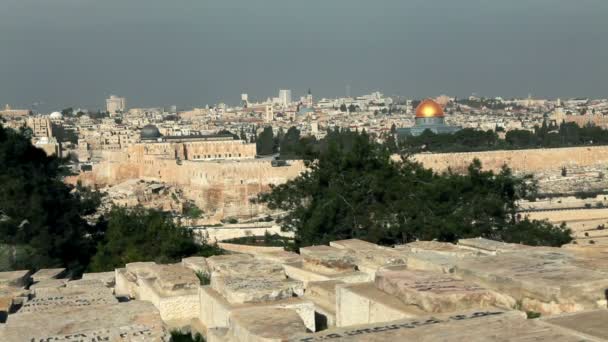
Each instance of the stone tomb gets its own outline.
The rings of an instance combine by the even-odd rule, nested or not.
[[[427,312],[432,313],[449,312],[474,308],[495,307],[512,308],[516,305],[515,300],[509,297],[484,288],[471,282],[467,282],[450,275],[424,271],[413,271],[401,266],[386,267],[377,273],[375,284],[378,289],[392,296],[406,304],[415,305]]]
[[[236,304],[264,302],[284,299],[304,295],[303,283],[297,280],[288,279],[283,268],[280,264],[272,262],[239,255],[228,255],[208,258],[208,263],[211,273],[211,288],[221,294],[230,304]]]
[[[347,251],[353,257],[357,270],[367,273],[373,278],[378,270],[382,267],[394,265],[406,265],[406,254],[396,249],[384,247],[357,239],[351,239],[332,242],[331,241],[330,246]]]
[[[201,312],[200,316],[201,324],[207,328],[228,328],[230,316],[235,310],[252,307],[262,308],[266,307],[285,308],[292,309],[299,314],[306,327],[313,331],[315,330],[314,309],[312,302],[299,298],[293,298],[304,295],[303,283],[292,279],[288,279],[281,265],[264,259],[259,259],[248,255],[237,254],[233,255],[214,256],[207,259],[207,264],[211,273],[211,286],[202,286],[199,291]]]
[[[605,341],[600,338],[589,338],[578,333],[558,328],[538,320],[528,320],[524,313],[516,311],[504,311],[493,309],[488,309],[435,315],[387,322],[333,329],[313,334],[304,334],[288,339],[292,342],[312,342],[316,341],[355,342],[419,341],[425,342],[448,341],[471,341],[476,342],[499,341],[541,341],[562,342]],[[607,327],[603,332],[608,331]]]
[[[415,305],[408,305],[400,301],[394,297],[378,289],[373,282],[365,283],[338,285],[336,289],[336,326],[340,327],[389,321],[400,319],[416,317],[427,314]]]
[[[373,280],[373,275],[358,270],[356,258],[353,253],[346,249],[327,246],[313,246],[299,249],[304,261],[283,264],[284,270],[288,277],[302,281],[306,287],[309,282],[330,281],[342,281],[348,283],[366,282]]]
[[[38,271],[32,275],[32,280],[35,282],[39,282],[43,280],[56,279],[62,278],[65,274],[67,269],[63,268],[56,268],[54,269],[42,269]]]
[[[104,285],[104,286],[113,288],[115,285],[115,272],[110,272],[87,273],[83,274],[82,279],[83,280],[96,280],[101,281]]]
[[[231,314],[229,328],[221,329],[211,329],[208,335],[208,342],[246,341],[249,342],[280,342],[285,341],[292,337],[306,332],[306,328],[299,316],[295,311],[287,309],[263,307],[265,308],[247,308],[236,310]]]
[[[237,304],[230,303],[219,293],[209,286],[201,286],[199,290],[200,304],[200,316],[199,314],[200,323],[205,329],[220,328],[228,328],[230,325],[230,318],[233,312],[246,308],[275,308],[288,309],[296,312],[307,329],[311,331],[316,331],[315,320],[315,307],[312,302],[303,298],[290,298],[264,302]]]
[[[128,297],[152,302],[159,311],[162,319],[172,326],[178,327],[185,324],[189,324],[190,320],[197,318],[199,312],[198,289],[200,282],[194,271],[179,264],[169,265],[158,265],[154,263],[134,263],[127,264],[125,269],[116,270],[116,296],[128,296]]]
[[[544,314],[556,314],[593,309],[606,306],[606,291],[608,287],[608,274],[577,266],[574,258],[568,253],[521,251],[517,253],[506,253],[478,258],[464,259],[459,262],[455,272],[458,276],[509,296],[521,302],[522,310],[538,312]]]
[[[561,329],[565,329],[575,334],[579,334],[590,340],[594,340],[595,339],[608,341],[608,330],[607,326],[608,318],[608,310],[602,308],[601,310],[589,311],[561,315],[544,318],[542,320],[547,323]]]
[[[85,307],[89,307],[108,304],[118,304],[117,300],[113,295],[111,289],[103,287],[96,287],[92,288],[84,287],[78,288],[48,288],[36,293],[35,297],[25,302],[19,310],[17,314],[50,312],[66,308]],[[11,315],[8,320],[12,320],[15,315]]]
[[[159,314],[152,304],[144,301],[135,301],[122,304],[106,304],[93,307],[78,307],[68,306],[58,307],[51,313],[47,311],[28,312],[11,315],[6,325],[0,328],[0,341],[7,342],[35,341],[33,342],[61,341],[168,341],[168,337]]]

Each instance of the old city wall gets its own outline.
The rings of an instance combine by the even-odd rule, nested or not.
[[[116,161],[94,164],[92,172],[83,172],[79,176],[68,179],[70,183],[82,182],[84,185],[99,188],[116,185],[131,179],[141,179],[159,181],[178,187],[184,191],[185,197],[192,200],[207,213],[213,213],[216,218],[252,216],[267,212],[266,208],[262,205],[251,204],[251,199],[255,198],[258,194],[269,190],[271,185],[278,185],[296,177],[305,169],[304,163],[300,161],[291,161],[288,166],[274,168],[268,160],[250,160],[207,162],[183,161],[179,162],[174,159],[163,158],[147,155],[138,160]]]
[[[421,162],[425,167],[432,168],[437,171],[445,171],[449,168],[456,172],[465,171],[472,161],[476,158],[480,160],[484,168],[496,171],[501,169],[503,165],[507,165],[516,172],[534,173],[539,172],[558,170],[564,167],[581,167],[604,166],[608,164],[608,146],[599,146],[597,147],[586,147],[520,150],[512,151],[498,151],[463,153],[429,154],[419,154],[414,157],[416,161]]]

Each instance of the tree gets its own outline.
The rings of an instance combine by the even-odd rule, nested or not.
[[[114,207],[105,221],[107,225],[107,230],[103,239],[100,243],[89,267],[90,271],[97,272],[109,271],[128,263],[140,261],[154,261],[160,263],[176,262],[185,257],[194,255],[207,256],[221,254],[221,250],[215,245],[210,245],[205,242],[199,245],[194,240],[193,232],[176,224],[170,216],[162,212],[139,207],[131,209]]]
[[[343,103],[340,107],[340,111],[343,112],[347,112],[347,110],[348,110],[346,105],[344,104]]]
[[[257,154],[260,155],[269,155],[273,154],[274,150],[274,136],[273,131],[271,126],[267,126],[259,136],[256,142]]]
[[[281,141],[280,146],[281,157],[286,159],[287,158],[293,158],[298,156],[300,141],[300,131],[295,127],[290,127],[289,129]]]
[[[452,172],[437,174],[408,159],[397,162],[391,160],[389,151],[384,147],[370,141],[369,136],[345,131],[331,131],[319,151],[317,161],[309,163],[309,170],[285,184],[273,187],[270,193],[260,195],[259,200],[274,209],[288,212],[281,222],[283,230],[295,232],[296,246],[325,244],[333,240],[360,238],[371,242],[391,245],[419,240],[434,240],[454,242],[460,239],[480,236],[501,241],[556,246],[567,243],[571,240],[569,231],[543,222],[516,220],[516,202],[535,190],[528,179],[515,177],[506,166],[499,174],[483,170],[477,160],[463,176]],[[526,230],[532,233],[527,237]]]
[[[88,224],[82,217],[94,213],[99,203],[99,198],[81,188],[75,189],[63,183],[62,178],[66,171],[63,167],[63,160],[48,156],[41,150],[32,145],[25,131],[18,132],[0,127],[0,202],[0,244],[10,250],[19,251],[2,262],[9,269],[34,269],[56,267],[68,267],[75,275],[83,271],[94,252],[99,227]]]

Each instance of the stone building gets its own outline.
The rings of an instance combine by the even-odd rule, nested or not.
[[[29,118],[27,121],[27,125],[32,131],[34,136],[42,138],[42,137],[49,138],[53,137],[52,127],[52,123],[50,119],[45,117],[38,117],[34,118]]]
[[[236,140],[230,135],[202,135],[180,136],[162,136],[156,126],[152,125],[147,125],[141,129],[141,143],[133,146],[129,149],[129,153],[137,160],[141,160],[144,155],[151,155],[159,157],[181,160],[199,161],[206,160],[228,160],[251,159],[255,158],[256,154],[256,145],[240,140]]]

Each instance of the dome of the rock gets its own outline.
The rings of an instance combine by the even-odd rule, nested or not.
[[[419,104],[416,110],[416,118],[423,118],[442,117],[444,116],[444,112],[442,108],[439,104],[434,101],[430,99],[426,99]]]

